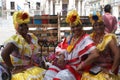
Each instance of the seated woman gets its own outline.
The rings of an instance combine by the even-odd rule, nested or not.
[[[16,30],[17,31],[15,35],[12,36],[5,42],[4,47],[1,53],[1,54],[3,61],[3,62],[9,70],[13,73],[12,78],[12,80],[18,80],[37,79],[41,80],[42,78],[42,74],[45,70],[41,68],[37,67],[38,66],[36,60],[37,59],[38,61],[39,57],[39,47],[37,37],[31,33],[28,33],[28,27],[27,23],[30,21],[30,17],[29,17],[28,13],[22,11],[18,11],[13,14],[13,20],[14,26]]]
[[[90,15],[90,20],[93,26],[93,33],[91,35],[92,40],[94,41],[97,47],[97,48],[99,51],[100,56],[99,57],[93,64],[94,69],[92,68],[90,72],[91,73],[86,72],[83,74],[82,79],[83,80],[115,80],[120,80],[120,79],[118,79],[117,72],[118,74],[118,68],[119,64],[120,56],[117,40],[116,35],[114,34],[109,33],[105,33],[105,26],[101,16],[99,13],[96,13],[96,15]],[[98,73],[95,71],[99,70],[97,68],[100,67],[98,68],[102,70],[100,71],[98,71]],[[96,70],[95,68],[96,67]]]
[[[60,42],[55,49],[55,53],[48,56],[48,61],[49,59],[50,64],[48,65],[49,67],[45,74],[44,79],[45,80],[52,80],[55,75],[61,70],[65,69],[66,62],[65,58],[64,54],[65,56],[64,52],[65,52],[68,45],[65,37],[63,41],[64,42]]]
[[[78,71],[82,69],[81,68],[85,67],[93,62],[94,62],[94,61],[99,55],[97,51],[96,46],[95,47],[94,43],[88,34],[85,33],[82,29],[82,24],[80,20],[80,18],[76,10],[73,10],[69,12],[68,13],[66,20],[68,24],[69,23],[71,27],[71,31],[72,35],[71,33],[69,40],[67,41],[67,45],[68,44],[64,50],[65,51],[59,50],[62,51],[61,54],[62,55],[63,55],[62,59],[60,60],[66,60],[63,62],[67,61],[67,65],[66,63],[65,68],[61,69],[57,66],[55,65],[53,65],[53,68],[52,66],[50,70],[49,68],[45,75],[44,80],[80,80],[81,76],[81,71]],[[82,57],[86,55],[89,55],[87,59],[86,57],[83,61]],[[54,68],[56,69],[53,69]]]

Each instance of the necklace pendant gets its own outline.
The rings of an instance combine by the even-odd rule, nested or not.
[[[67,52],[70,53],[73,49],[73,45],[69,45],[67,48]]]

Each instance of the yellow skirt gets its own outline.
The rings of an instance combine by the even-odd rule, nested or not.
[[[10,80],[43,80],[43,76],[45,72],[45,69],[37,67],[33,67],[31,68],[30,68],[26,70],[19,73],[15,74],[12,75],[12,79]]]
[[[97,75],[93,75],[87,72],[84,72],[82,76],[81,80],[120,80],[118,76],[116,75],[111,75],[101,72],[98,74]]]

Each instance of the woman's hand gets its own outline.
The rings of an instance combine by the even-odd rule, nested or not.
[[[78,71],[82,70],[82,67],[80,63],[76,70]]]
[[[65,59],[64,55],[60,54],[62,55],[59,55],[59,57],[57,61],[57,62],[59,65],[63,65],[65,62],[64,58]]]
[[[78,66],[76,70],[78,71],[82,70],[85,65],[84,61],[83,63],[82,61]]]
[[[111,68],[110,70],[103,68],[102,67],[102,71],[105,73],[110,74],[114,74],[114,72],[112,72]]]

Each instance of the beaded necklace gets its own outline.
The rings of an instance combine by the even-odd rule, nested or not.
[[[100,44],[103,40],[104,34],[99,35],[94,33],[92,37],[92,39],[95,43],[96,45]]]
[[[76,44],[79,40],[85,33],[86,32],[82,32],[79,36],[75,38],[73,35],[72,38],[71,38],[69,46],[67,47],[67,51],[70,53],[73,49]]]

